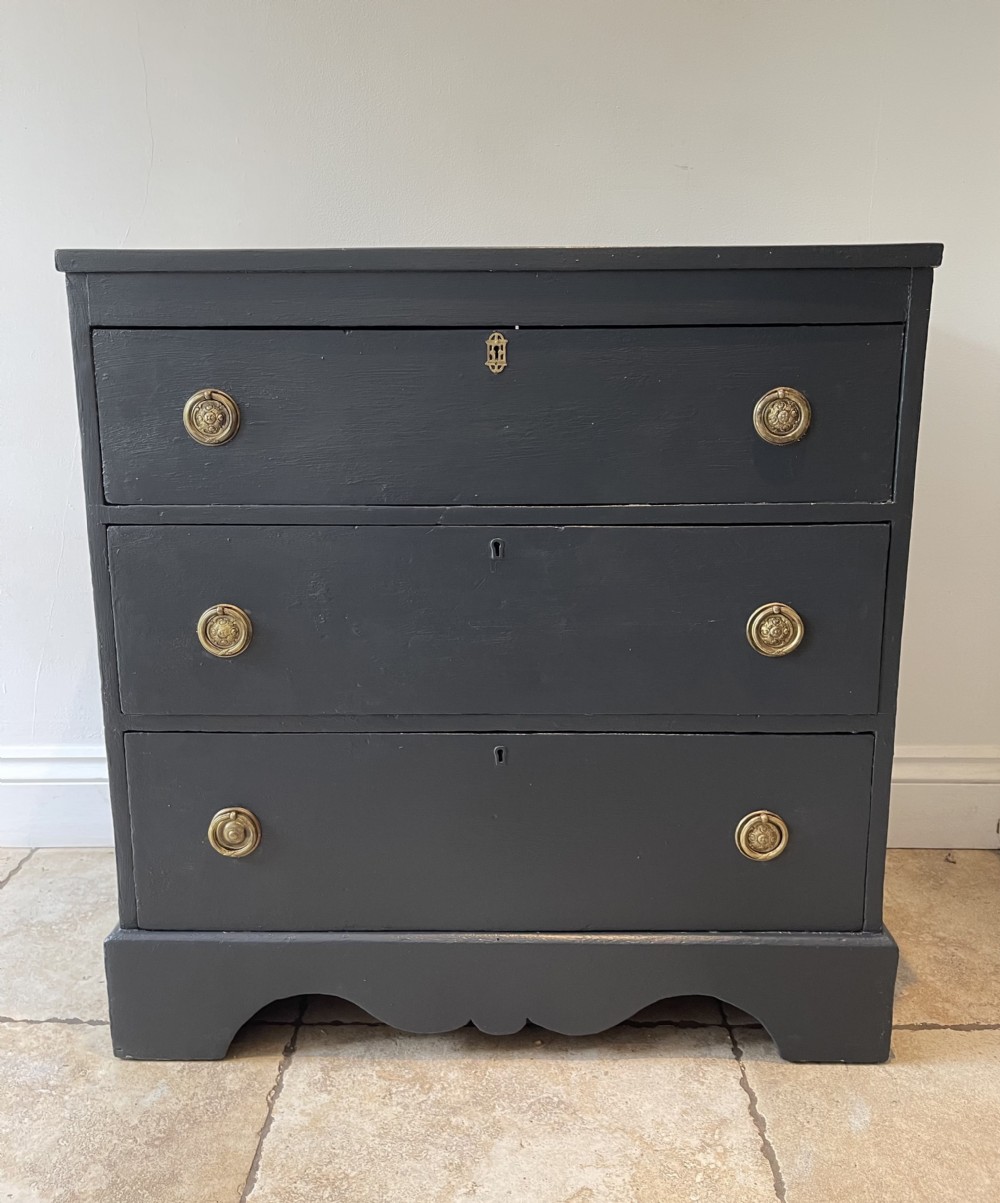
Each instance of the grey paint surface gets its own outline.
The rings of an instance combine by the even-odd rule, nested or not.
[[[828,503],[768,503],[765,510],[760,503],[554,506],[375,506],[268,504],[240,505],[213,504],[191,505],[98,505],[95,512],[103,525],[145,525],[167,522],[171,524],[296,526],[301,525],[432,526],[506,525],[519,526],[560,525],[758,525],[765,519],[769,524],[889,522],[909,512],[905,503],[890,501],[876,503],[854,502]]]
[[[491,1035],[512,1033],[529,1023],[577,1036],[602,1031],[663,997],[706,993],[758,1016],[787,1060],[877,1063],[889,1056],[893,988],[899,952],[886,932],[856,934],[716,934],[512,935],[508,933],[164,933],[116,930],[106,942],[106,965],[111,991],[112,1038],[117,1056],[147,1059],[207,1059],[223,1057],[238,1027],[269,1000],[287,995],[318,992],[347,998],[392,1026],[420,1033],[448,1031],[470,1022]]]
[[[787,1059],[873,1061],[887,1056],[896,950],[881,924],[881,889],[916,443],[932,272],[940,246],[854,248],[630,248],[625,251],[67,252],[60,257],[68,285],[119,877],[120,929],[108,939],[107,959],[114,1051],[123,1057],[220,1057],[238,1025],[270,998],[301,992],[343,993],[392,1023],[418,1031],[443,1030],[470,1019],[489,1032],[513,1031],[527,1018],[565,1032],[597,1031],[657,998],[682,993],[712,993],[758,1015]],[[125,737],[142,730],[179,733],[472,732],[705,732],[866,734],[874,739],[862,932],[518,934],[510,933],[187,932],[138,930],[131,802],[125,768]],[[665,505],[239,505],[222,503],[107,505],[104,495],[93,337],[98,328],[141,329],[291,329],[464,326],[633,327],[751,326],[809,328],[833,324],[905,326],[892,501],[774,501],[763,507],[745,498]],[[124,714],[108,560],[108,529],[149,526],[270,531],[276,543],[302,528],[479,528],[489,540],[497,527],[720,528],[752,539],[761,522],[806,530],[877,524],[888,537],[882,634],[866,672],[878,684],[861,713],[787,707],[763,713],[744,698],[719,714],[696,713],[688,702],[669,713],[632,706],[627,713],[534,712],[509,697],[510,713],[399,713],[393,714],[225,713],[211,690],[196,708],[165,714]],[[834,591],[871,588],[872,574],[851,581],[843,573]],[[167,597],[188,585],[184,568],[163,585]],[[160,588],[154,559],[135,577]]]
[[[936,243],[807,246],[614,247],[598,248],[348,248],[217,250],[70,249],[55,251],[56,269],[69,273],[167,272],[171,273],[222,272],[347,272],[412,271],[421,273],[442,271],[501,272],[577,271],[802,270],[925,267],[940,264],[943,247]]]
[[[131,713],[297,714],[726,713],[870,713],[876,709],[888,528],[883,524],[844,526],[483,528],[134,526],[109,529],[109,545],[123,709]],[[787,602],[801,613],[808,629],[800,649],[784,658],[765,658],[750,647],[744,630],[751,612],[771,601]],[[225,602],[240,605],[254,622],[253,644],[241,656],[223,661],[203,651],[194,633],[198,617],[208,606]],[[501,560],[490,554],[495,539],[504,544]]]
[[[146,929],[576,931],[737,930],[859,930],[862,922],[873,738],[863,735],[364,734],[129,734],[126,743],[140,925]],[[246,859],[225,859],[210,849],[205,832],[213,812],[232,806],[247,806],[262,823],[262,844]],[[732,833],[745,814],[765,807],[778,812],[791,829],[788,850],[773,862],[753,862],[739,853]]]
[[[809,271],[557,271],[517,272],[429,271],[167,272],[87,274],[87,303],[93,327],[315,327],[596,326],[787,325],[900,322],[908,313],[911,272],[899,269],[821,270]]]
[[[497,505],[621,504],[690,502],[885,501],[892,495],[903,327],[878,326],[629,329],[506,329],[508,368],[494,376],[484,366],[487,329],[374,331],[296,330],[97,330],[94,339],[106,496],[110,503]],[[799,444],[776,447],[760,440],[751,423],[755,401],[776,385],[794,385],[811,400],[812,426]],[[240,406],[240,431],[226,445],[206,448],[187,436],[180,415],[187,397],[206,386],[230,393]]]

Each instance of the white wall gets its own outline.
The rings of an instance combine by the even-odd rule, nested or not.
[[[1000,5],[991,0],[616,0],[140,0],[2,0],[0,440],[3,523],[0,568],[1,778],[0,839],[101,839],[107,830],[98,786],[100,718],[71,369],[62,279],[51,268],[53,247],[774,243],[944,240],[947,256],[935,287],[900,703],[901,774],[895,835],[901,842],[993,843],[1000,806],[1000,574],[998,570],[1000,323]]]

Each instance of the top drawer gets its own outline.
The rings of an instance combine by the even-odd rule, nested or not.
[[[94,330],[93,339],[106,500],[113,504],[547,505],[884,501],[892,497],[903,326],[863,326],[506,329],[506,367],[496,372],[486,367],[488,330],[234,330],[228,329]],[[811,404],[811,423],[802,441],[772,446],[754,430],[754,405],[763,394],[782,385],[801,391]],[[238,432],[226,443],[206,447],[189,436],[181,419],[186,400],[202,389],[220,390],[236,401]]]

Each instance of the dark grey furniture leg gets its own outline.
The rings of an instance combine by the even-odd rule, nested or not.
[[[574,934],[533,935],[426,933],[161,933],[117,929],[105,943],[114,1052],[125,1059],[221,1059],[239,1026],[275,997],[313,993],[343,996],[395,1028],[419,1033],[444,1032],[472,1023],[489,1034],[513,1033],[529,1022],[560,1033],[579,1035],[603,1031],[663,997],[701,993],[717,997],[754,1014],[771,1034],[782,1056],[793,1061],[878,1062],[888,1057],[897,946],[886,932],[836,935]]]

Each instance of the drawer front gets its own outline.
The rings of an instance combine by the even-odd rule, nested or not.
[[[122,702],[125,713],[173,715],[454,714],[868,714],[877,710],[888,527],[880,525],[708,527],[507,527],[134,526],[109,528],[109,547]],[[793,607],[805,624],[804,639],[789,655],[761,655],[747,641],[750,614],[772,601]],[[252,638],[241,654],[222,659],[201,647],[196,630],[201,614],[218,604],[241,607],[252,625]]]
[[[881,501],[892,496],[902,337],[899,325],[843,326],[505,330],[507,367],[496,373],[486,368],[488,330],[95,330],[93,336],[106,495],[109,503],[200,503],[501,505],[720,502]],[[802,441],[776,447],[758,437],[752,420],[757,399],[781,385],[804,392],[811,405],[812,421]],[[186,434],[181,415],[187,399],[201,389],[222,390],[239,409],[238,433],[222,445],[204,446]]]
[[[129,734],[126,743],[139,926],[180,930],[857,930],[862,923],[873,742],[871,735],[775,735]],[[749,860],[738,849],[733,833],[743,817],[762,808],[775,812],[788,826],[788,846],[772,861]],[[259,822],[260,845],[240,859],[215,852],[205,834],[215,813],[235,806],[249,810]]]

